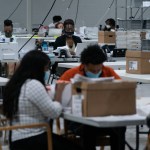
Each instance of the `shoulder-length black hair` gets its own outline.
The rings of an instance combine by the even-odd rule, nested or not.
[[[46,66],[50,64],[50,60],[48,56],[44,53],[40,51],[36,50],[32,50],[25,55],[21,61],[21,62],[18,68],[10,80],[7,84],[4,91],[3,100],[3,112],[6,117],[10,119],[12,119],[15,114],[17,113],[18,109],[18,103],[20,91],[22,86],[27,79],[35,79],[39,81],[43,84],[43,86],[45,85],[44,76],[44,70]]]

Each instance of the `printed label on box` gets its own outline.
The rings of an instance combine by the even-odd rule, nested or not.
[[[78,95],[72,95],[72,114],[79,116],[82,116],[82,104],[83,96],[80,94],[76,94]]]
[[[129,70],[138,70],[138,61],[129,61]]]

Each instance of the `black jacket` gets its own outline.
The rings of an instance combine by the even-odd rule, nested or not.
[[[65,46],[66,44],[66,35],[61,35],[63,36],[58,37],[55,42],[54,45],[54,50],[58,48],[57,47]],[[77,43],[82,43],[82,39],[81,41],[80,37],[76,36],[73,35],[72,37],[76,47]]]

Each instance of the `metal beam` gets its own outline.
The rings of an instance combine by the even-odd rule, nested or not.
[[[27,0],[27,12],[26,16],[27,14],[26,22],[27,32],[31,34],[32,32],[32,23],[31,10],[31,0]]]

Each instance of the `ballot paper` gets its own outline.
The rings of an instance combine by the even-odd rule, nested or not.
[[[80,109],[80,112],[82,107],[80,105],[80,108],[78,107],[76,106],[79,106],[79,102],[80,100],[77,101],[77,99],[78,95],[72,95],[72,84],[76,82],[98,82],[109,81],[109,82],[113,81],[114,77],[98,78],[90,78],[82,76],[78,74],[74,76],[75,77],[71,79],[71,83],[68,83],[64,88],[63,93],[62,91],[61,103],[63,107],[71,107],[72,105],[72,108],[77,108],[77,111],[76,109],[72,109],[75,111],[73,112],[78,112],[79,110]],[[52,99],[54,99],[55,91],[56,93],[55,88],[55,84],[51,85],[51,91],[50,89],[49,95],[50,95]],[[73,106],[72,103],[72,98],[73,100]],[[83,100],[83,97],[82,98]]]
[[[110,82],[114,80],[114,77],[106,77],[96,78],[92,78],[86,77],[82,75],[78,74],[77,73],[74,77],[74,78],[71,79],[72,84],[73,83],[80,82],[98,82],[109,81]]]
[[[71,105],[71,98],[72,94],[71,90],[72,88],[71,83],[68,83],[64,88],[63,93],[62,91],[61,103],[63,107],[70,107]],[[49,92],[48,92],[51,98],[54,99],[55,92],[56,92],[55,88],[56,84],[52,84],[50,88],[51,88]]]

